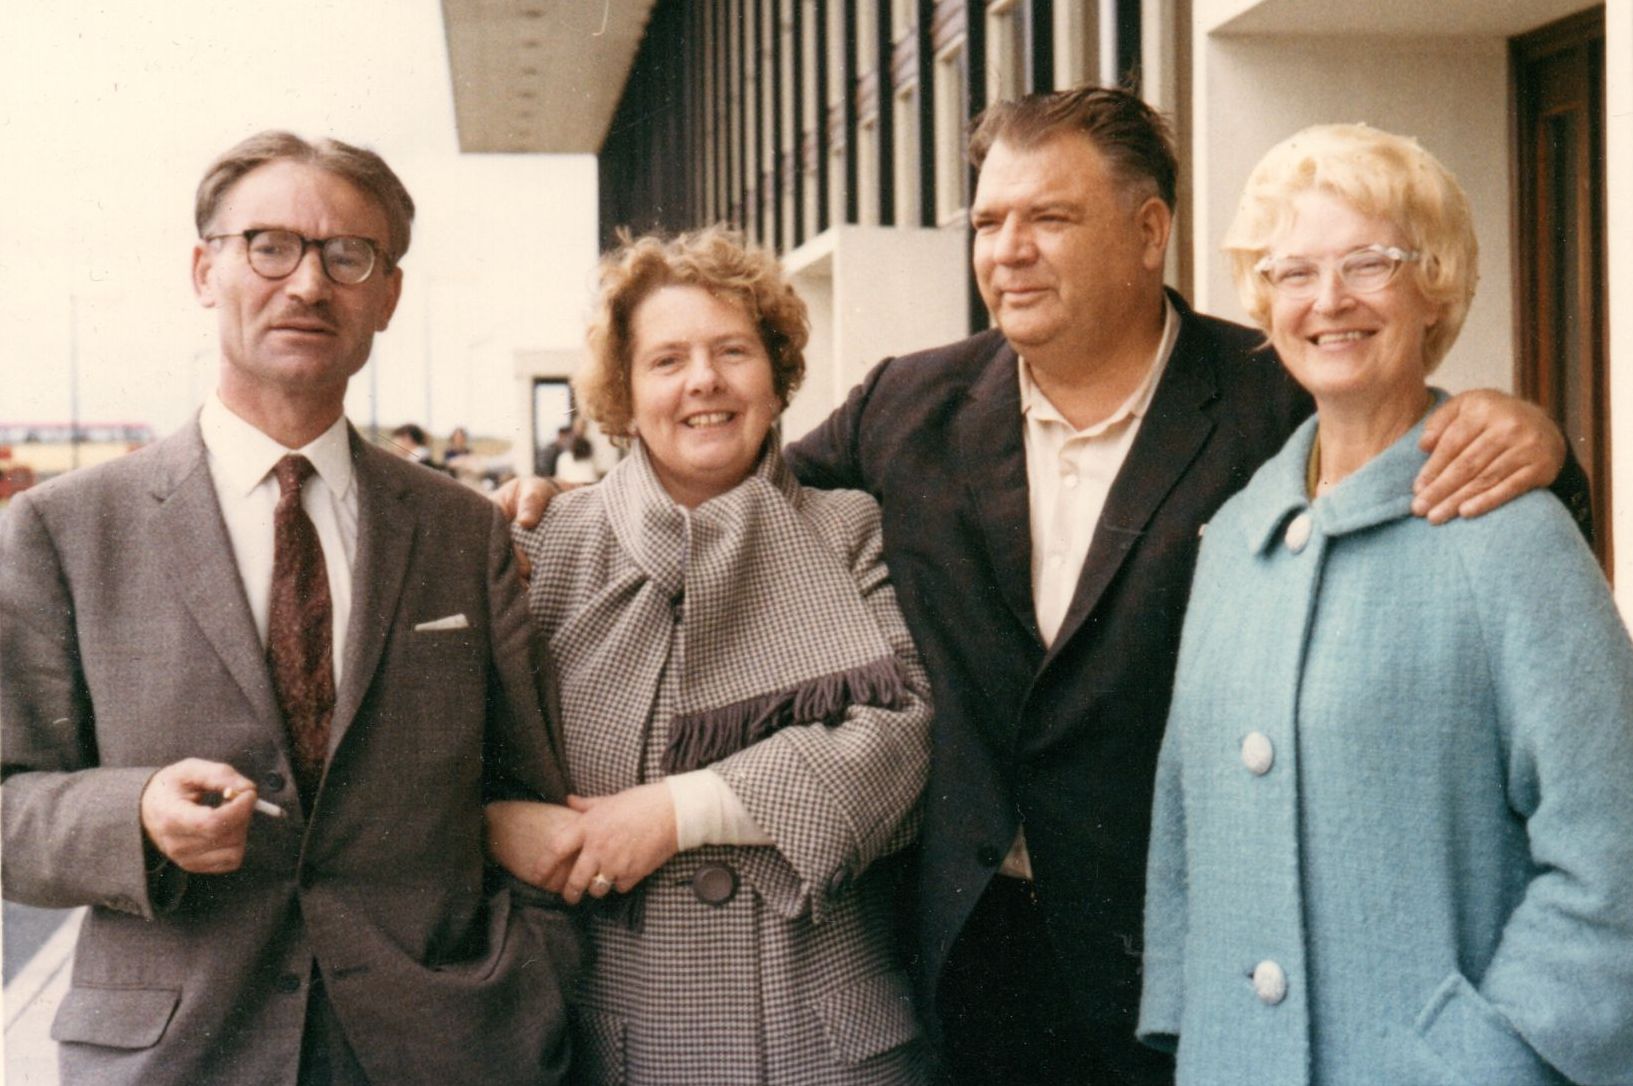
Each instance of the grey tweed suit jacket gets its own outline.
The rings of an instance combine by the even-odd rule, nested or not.
[[[373,1082],[553,1083],[565,1072],[564,990],[576,966],[578,939],[560,911],[517,886],[501,885],[483,862],[482,803],[495,789],[558,798],[564,789],[542,713],[526,613],[503,520],[479,495],[352,438],[360,508],[353,605],[325,775],[311,810],[303,810],[294,787],[288,742],[231,550],[196,422],[159,444],[98,468],[73,473],[19,497],[0,519],[0,726],[3,730],[4,895],[42,907],[90,906],[74,962],[72,985],[53,1026],[66,1083],[294,1083],[313,961],[359,1060]],[[154,770],[189,755],[232,763],[289,817],[254,817],[241,870],[203,877],[151,865],[137,814],[141,789]],[[465,629],[416,630],[419,623],[464,614]]]

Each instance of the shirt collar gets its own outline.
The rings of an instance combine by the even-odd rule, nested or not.
[[[279,459],[294,451],[312,462],[318,475],[336,496],[344,497],[352,486],[354,474],[347,423],[343,415],[313,441],[299,449],[288,449],[230,410],[216,392],[206,398],[199,417],[201,435],[211,458],[211,469],[233,495],[247,495],[264,481]]]
[[[1017,354],[1022,415],[1042,423],[1059,423],[1068,427],[1075,435],[1094,437],[1129,419],[1144,418],[1177,340],[1179,328],[1178,314],[1171,300],[1164,296],[1165,317],[1162,337],[1145,375],[1140,384],[1119,407],[1106,418],[1081,430],[1075,429],[1036,384],[1025,359]]]
[[[1448,398],[1444,391],[1431,388],[1432,403],[1415,425],[1388,447],[1322,497],[1311,500],[1306,487],[1308,462],[1319,420],[1315,415],[1305,421],[1278,454],[1261,468],[1241,495],[1252,551],[1261,555],[1279,539],[1289,517],[1308,509],[1316,527],[1326,537],[1337,537],[1412,515],[1413,481],[1429,455],[1417,447],[1429,413]]]

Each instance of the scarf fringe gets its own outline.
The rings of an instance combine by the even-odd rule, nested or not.
[[[852,705],[864,705],[886,709],[900,709],[907,701],[907,685],[898,660],[892,655],[852,669],[821,676],[795,687],[716,708],[676,715],[671,722],[669,743],[661,764],[666,775],[684,772],[710,765],[792,724],[820,722],[829,727],[837,726]]]

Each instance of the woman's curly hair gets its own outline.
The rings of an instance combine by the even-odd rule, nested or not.
[[[673,285],[697,286],[740,305],[755,325],[770,359],[773,389],[785,409],[806,373],[803,352],[810,333],[806,307],[784,275],[774,254],[745,244],[738,234],[718,225],[668,238],[648,235],[634,240],[622,232],[618,247],[604,255],[599,264],[599,293],[587,333],[588,359],[572,381],[579,406],[616,443],[624,443],[632,433],[632,318],[638,306],[656,290]]]

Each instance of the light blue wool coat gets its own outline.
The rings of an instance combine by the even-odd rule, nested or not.
[[[1599,570],[1570,518],[1551,495],[1535,492],[1480,518],[1435,528],[1410,514],[1411,482],[1425,458],[1417,448],[1421,425],[1326,495],[1312,502],[1304,489],[1314,418],[1207,525],[1183,637],[1175,695],[1159,767],[1149,870],[1141,1039],[1178,1052],[1180,1084],[1388,1084],[1633,1083],[1633,649]],[[1278,964],[1287,981],[1279,1004],[1261,999],[1250,976],[1266,960]],[[1299,515],[1307,512],[1312,530],[1296,550]]]

